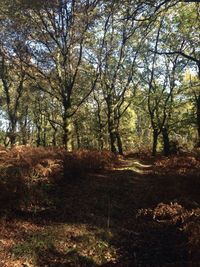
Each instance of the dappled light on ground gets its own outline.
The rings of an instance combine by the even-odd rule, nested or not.
[[[117,170],[129,170],[134,172],[138,174],[148,174],[151,169],[152,165],[148,164],[145,164],[140,161],[136,160],[121,160],[121,165],[123,165],[114,169]]]

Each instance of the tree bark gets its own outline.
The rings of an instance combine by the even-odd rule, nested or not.
[[[200,147],[200,92],[196,98],[197,110],[197,128],[198,136],[197,147]]]
[[[36,143],[38,148],[41,144],[41,126],[40,125],[36,125],[37,129],[37,138]]]
[[[158,130],[156,129],[154,129],[153,134],[153,143],[152,152],[152,156],[156,156],[157,150],[158,135]]]
[[[108,118],[108,130],[110,138],[110,144],[111,152],[116,153],[120,153],[118,154],[123,155],[123,150],[122,143],[118,128],[119,122],[120,121],[116,121],[113,114],[112,118],[110,115]],[[112,114],[111,112],[110,114]]]
[[[13,147],[15,145],[16,141],[16,135],[15,131],[13,131],[9,132],[9,136],[8,134],[9,138],[11,147]]]
[[[80,149],[81,147],[81,142],[80,137],[79,126],[77,120],[75,120],[74,123],[74,125],[76,137],[77,148]]]
[[[114,132],[112,131],[114,130],[109,130],[110,140],[110,144],[111,152],[115,153],[116,155],[117,151],[116,146],[115,147],[116,136]]]
[[[104,142],[102,133],[100,130],[98,137],[98,145],[100,150],[103,150],[104,148]]]
[[[70,142],[71,144],[71,135],[70,122],[68,117],[64,115],[63,118],[63,127],[62,125],[63,131],[63,135],[62,142],[63,140],[63,145],[67,151],[70,151],[71,149]]]
[[[55,128],[53,130],[52,145],[55,147],[57,146],[56,136],[57,134],[57,129]]]
[[[116,137],[115,129],[114,112],[113,108],[112,99],[110,95],[106,98],[106,100],[108,112],[107,116],[108,120],[108,131],[110,139],[110,146],[111,152],[115,153],[116,155],[117,151],[116,146],[115,147]]]
[[[42,143],[45,148],[47,145],[47,121],[45,117],[43,119],[43,134]]]
[[[10,130],[8,134],[9,139],[11,147],[13,147],[15,145],[16,141],[16,123],[17,119],[15,118],[16,117],[10,114],[9,119],[10,117]]]
[[[122,142],[119,132],[117,130],[116,135],[117,141],[118,151],[120,155],[123,155],[123,151]]]
[[[170,153],[170,144],[168,130],[166,127],[163,127],[162,131],[163,143],[163,151],[165,156],[168,156]]]

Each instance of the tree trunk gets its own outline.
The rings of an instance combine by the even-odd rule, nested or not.
[[[66,149],[67,151],[68,149],[68,132],[67,127],[64,123],[63,128],[63,135],[62,142],[63,140],[63,145]]]
[[[23,145],[27,145],[27,141],[26,134],[25,132],[22,132],[22,143]]]
[[[111,103],[110,102],[110,101],[107,102],[108,110],[108,131],[110,139],[110,146],[111,152],[116,153],[117,153],[117,150],[115,145],[116,139],[115,127],[114,122],[114,116]]]
[[[35,126],[37,127],[37,138],[36,143],[38,148],[41,144],[41,126],[39,125]]]
[[[99,124],[98,129],[98,146],[99,150],[103,150],[104,146],[103,130],[103,128],[102,124]]]
[[[108,128],[110,139],[110,143],[111,151],[114,153],[120,153],[118,154],[123,155],[123,150],[121,138],[118,130],[118,126],[116,126],[117,124],[114,120],[110,119],[108,122]]]
[[[27,127],[28,129],[27,124],[27,119],[23,125],[23,122],[20,126],[21,138],[22,145],[27,145],[28,140],[27,135],[28,130]]]
[[[111,117],[108,117],[108,129],[110,140],[110,146],[111,152],[116,153],[117,153],[117,150],[115,145],[116,139],[116,135],[113,121]]]
[[[170,144],[168,130],[166,127],[163,127],[162,131],[163,143],[163,151],[165,156],[168,156],[170,153]]]
[[[44,117],[43,119],[43,138],[42,142],[44,147],[48,146],[47,145],[47,121]]]
[[[153,140],[152,155],[155,156],[156,156],[157,150],[158,135],[158,130],[156,129],[154,129],[153,134]]]
[[[68,117],[67,116],[63,116],[63,135],[62,142],[63,140],[63,145],[66,149],[68,151],[72,150],[71,149],[71,132],[70,121]]]
[[[101,115],[101,111],[100,106],[97,100],[98,108],[97,112],[98,124],[98,146],[100,150],[103,150],[104,145],[103,130],[103,125]]]
[[[110,144],[111,152],[116,153],[117,153],[117,150],[115,146],[116,137],[114,132],[110,131]]]
[[[198,136],[197,147],[200,147],[200,92],[196,99],[197,109],[197,128]]]
[[[78,122],[75,120],[74,123],[74,125],[76,137],[77,148],[80,149],[81,148],[81,144],[80,135]]]
[[[11,147],[13,147],[15,145],[16,141],[16,128],[17,120],[15,116],[16,115],[10,114],[9,117],[10,123],[9,127],[10,131],[9,131],[8,135],[10,142]]]
[[[23,124],[23,122],[20,122],[20,130],[21,136],[20,137],[22,145],[26,145],[27,143],[27,123]]]
[[[119,133],[117,130],[116,134],[117,142],[118,150],[120,155],[123,155],[123,150],[121,138]]]
[[[44,127],[43,138],[43,146],[46,147],[47,145],[47,131],[46,127]]]
[[[99,132],[98,139],[98,145],[100,150],[103,150],[104,146],[104,142],[102,132]]]
[[[53,131],[52,144],[55,148],[57,144],[56,140],[57,130],[56,128],[55,128],[53,128]]]
[[[16,135],[15,131],[11,131],[9,134],[9,138],[11,147],[13,147],[15,145],[16,141]]]

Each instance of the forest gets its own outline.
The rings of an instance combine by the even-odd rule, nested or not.
[[[17,0],[1,0],[0,6],[0,266],[5,267],[147,267],[200,267],[200,1],[156,0]]]

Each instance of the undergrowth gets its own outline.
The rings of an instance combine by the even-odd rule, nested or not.
[[[4,247],[10,254],[14,261],[19,260],[19,265],[27,259],[31,266],[105,266],[134,266],[138,267],[157,266],[196,266],[200,258],[200,198],[199,194],[200,182],[200,158],[198,153],[175,155],[168,157],[159,156],[153,159],[149,154],[136,155],[130,153],[128,160],[121,161],[116,155],[106,151],[101,152],[93,151],[76,151],[68,154],[64,149],[22,147],[9,150],[1,149],[0,154],[0,187],[1,191],[0,200],[2,214],[9,213],[19,220],[16,232],[14,227],[9,233],[7,223],[11,217],[6,217],[5,223],[2,228]],[[10,232],[17,235],[9,239]],[[7,261],[9,256],[5,255]]]
[[[23,209],[23,210],[34,209],[41,204],[45,206],[49,204],[48,193],[49,185],[56,183],[67,183],[73,179],[84,179],[84,177],[87,173],[106,169],[110,168],[118,162],[117,156],[107,151],[97,152],[99,151],[84,151],[66,152],[66,150],[57,148],[50,148],[18,146],[10,150],[8,150],[1,148],[0,155],[0,188],[1,192],[0,199],[1,212]]]

